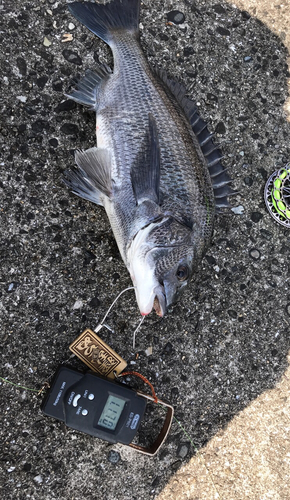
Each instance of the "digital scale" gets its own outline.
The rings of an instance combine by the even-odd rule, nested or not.
[[[54,377],[49,391],[42,405],[42,410],[44,414],[64,422],[68,427],[99,438],[111,443],[119,443],[130,446],[136,450],[151,456],[156,454],[166,438],[171,425],[174,411],[172,406],[158,399],[156,403],[167,408],[167,412],[163,427],[154,443],[148,447],[143,447],[132,443],[142,421],[148,400],[154,403],[155,399],[151,396],[134,390],[123,384],[100,376],[92,372],[83,373],[62,365],[57,371]]]

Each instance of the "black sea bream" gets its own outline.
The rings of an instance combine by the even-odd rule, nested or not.
[[[78,168],[67,173],[65,182],[76,194],[104,207],[108,217],[122,257],[131,276],[135,289],[137,302],[142,315],[148,315],[153,308],[162,317],[196,272],[198,265],[210,242],[216,208],[228,206],[227,196],[233,192],[228,185],[230,179],[220,162],[221,154],[214,144],[204,122],[199,116],[193,102],[188,99],[183,86],[171,80],[162,72],[154,74],[151,70],[138,41],[139,0],[114,0],[106,4],[92,3],[71,3],[68,8],[75,17],[111,47],[114,59],[113,72],[105,65],[89,70],[69,97],[77,102],[88,106],[97,113],[96,131],[97,146],[85,151],[76,151],[76,161]]]

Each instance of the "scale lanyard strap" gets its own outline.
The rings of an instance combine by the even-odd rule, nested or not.
[[[140,373],[135,371],[130,371],[132,372],[124,372],[119,374],[116,378],[120,378],[120,377],[133,375],[138,377],[140,378],[146,383],[150,386],[152,393],[154,402],[156,403],[158,402],[158,398],[157,397],[153,386],[146,377],[141,374]]]

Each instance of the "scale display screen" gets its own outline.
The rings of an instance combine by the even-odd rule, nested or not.
[[[111,430],[115,430],[125,404],[125,400],[122,399],[113,395],[109,395],[103,410],[100,417],[98,421],[98,425],[107,429]]]

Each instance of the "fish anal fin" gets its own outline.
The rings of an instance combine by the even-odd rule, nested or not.
[[[98,89],[101,83],[108,79],[110,74],[109,67],[101,64],[95,71],[87,70],[84,77],[83,77],[77,82],[74,90],[68,94],[65,94],[67,97],[81,104],[88,106],[92,109],[96,109],[97,102],[98,98]]]
[[[136,163],[131,171],[131,177],[132,185],[137,204],[139,204],[146,199],[152,201],[157,204],[159,204],[160,198],[160,194],[159,190],[160,184],[160,152],[156,122],[151,112],[149,115],[149,127],[144,141],[141,147],[141,151]]]

